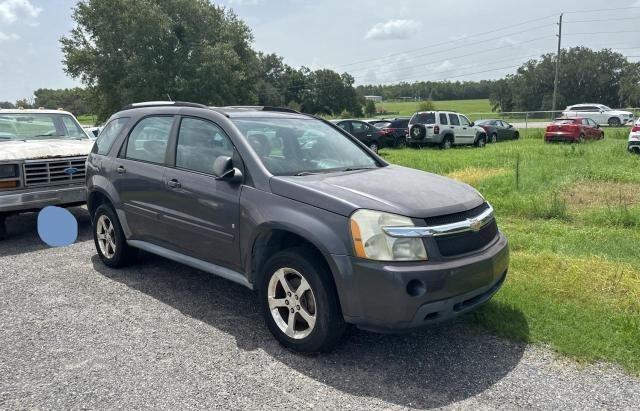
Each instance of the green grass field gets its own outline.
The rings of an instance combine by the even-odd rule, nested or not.
[[[96,116],[90,115],[81,115],[83,116],[78,116],[77,119],[80,124],[84,126],[94,126],[96,122]]]
[[[436,101],[433,102],[437,110],[442,110],[458,112],[463,114],[470,113],[487,113],[491,112],[491,105],[488,99],[477,99],[475,100],[458,100]],[[409,116],[415,113],[420,103],[418,102],[382,102],[377,104],[378,109],[383,108],[388,112],[397,112],[402,116]],[[476,118],[472,118],[472,120],[476,120]]]
[[[511,264],[507,283],[491,302],[476,312],[468,315],[465,319],[498,335],[521,341],[547,344],[559,352],[580,360],[616,362],[635,375],[640,373],[640,172],[640,156],[629,154],[626,149],[627,128],[608,131],[606,140],[579,145],[543,144],[541,130],[532,130],[521,140],[490,145],[483,149],[467,147],[444,151],[436,149],[385,149],[380,152],[390,162],[453,177],[476,187],[496,209],[499,225],[509,238],[511,247]]]

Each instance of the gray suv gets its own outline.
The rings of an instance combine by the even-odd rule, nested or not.
[[[87,160],[88,209],[92,215],[94,240],[99,257],[109,267],[120,267],[132,262],[138,249],[150,252],[231,280],[256,291],[268,327],[281,344],[302,352],[326,351],[339,340],[347,324],[381,332],[409,329],[445,320],[475,308],[488,301],[505,281],[509,260],[507,238],[498,230],[491,206],[470,186],[425,172],[388,164],[347,132],[322,119],[289,110],[265,107],[212,108],[190,103],[142,103],[126,107],[108,121]]]

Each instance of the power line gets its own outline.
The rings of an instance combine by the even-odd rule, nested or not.
[[[585,32],[569,33],[566,35],[586,35],[605,34],[609,34],[630,33],[640,33],[640,30],[628,30],[624,31],[610,31],[590,32]]]
[[[566,14],[582,14],[595,12],[614,11],[623,10],[636,9],[640,9],[640,6],[628,6],[630,7],[610,8],[600,9],[582,10],[570,11],[563,13]]]
[[[359,61],[341,65],[335,67],[346,67],[356,65],[373,61],[376,61],[396,56],[414,52],[433,48],[442,45],[440,44],[436,44],[418,48],[406,50],[401,52],[398,52],[379,57]],[[455,39],[450,42],[457,42],[465,40],[469,38],[481,36],[488,34],[492,34],[496,32],[506,30],[510,28],[517,27],[527,24],[539,21],[553,17],[553,15],[547,16],[522,22],[515,24],[484,32],[472,34],[465,38]],[[531,31],[531,29],[526,30],[521,32]],[[535,27],[534,29],[539,27]]]
[[[599,22],[614,21],[620,21],[633,20],[637,21],[639,17],[630,17],[626,18],[622,17],[624,18],[610,18],[600,19],[578,20],[565,21],[564,24],[581,23]]]

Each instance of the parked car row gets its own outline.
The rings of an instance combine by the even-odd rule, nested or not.
[[[600,125],[607,124],[612,127],[618,127],[633,122],[635,116],[631,112],[620,110],[615,110],[600,104],[587,104],[577,104],[572,106],[568,106],[562,113],[563,117],[568,118],[588,118]]]
[[[633,153],[640,154],[640,118],[633,126],[630,132],[628,140],[628,150]]]

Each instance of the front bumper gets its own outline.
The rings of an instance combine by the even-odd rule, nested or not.
[[[335,265],[340,270],[343,281],[339,282],[339,295],[345,320],[361,328],[379,332],[396,332],[423,326],[450,319],[478,307],[489,300],[502,285],[506,277],[509,263],[508,241],[501,232],[492,243],[481,251],[465,256],[434,261],[411,263],[370,261],[348,256],[333,256]],[[415,284],[421,284],[424,288],[421,293],[416,293]]]
[[[76,185],[74,186],[46,187],[35,188],[4,192],[0,192],[0,212],[11,212],[35,210],[54,205],[61,206],[74,204],[78,204],[86,202],[86,189],[84,185]]]

